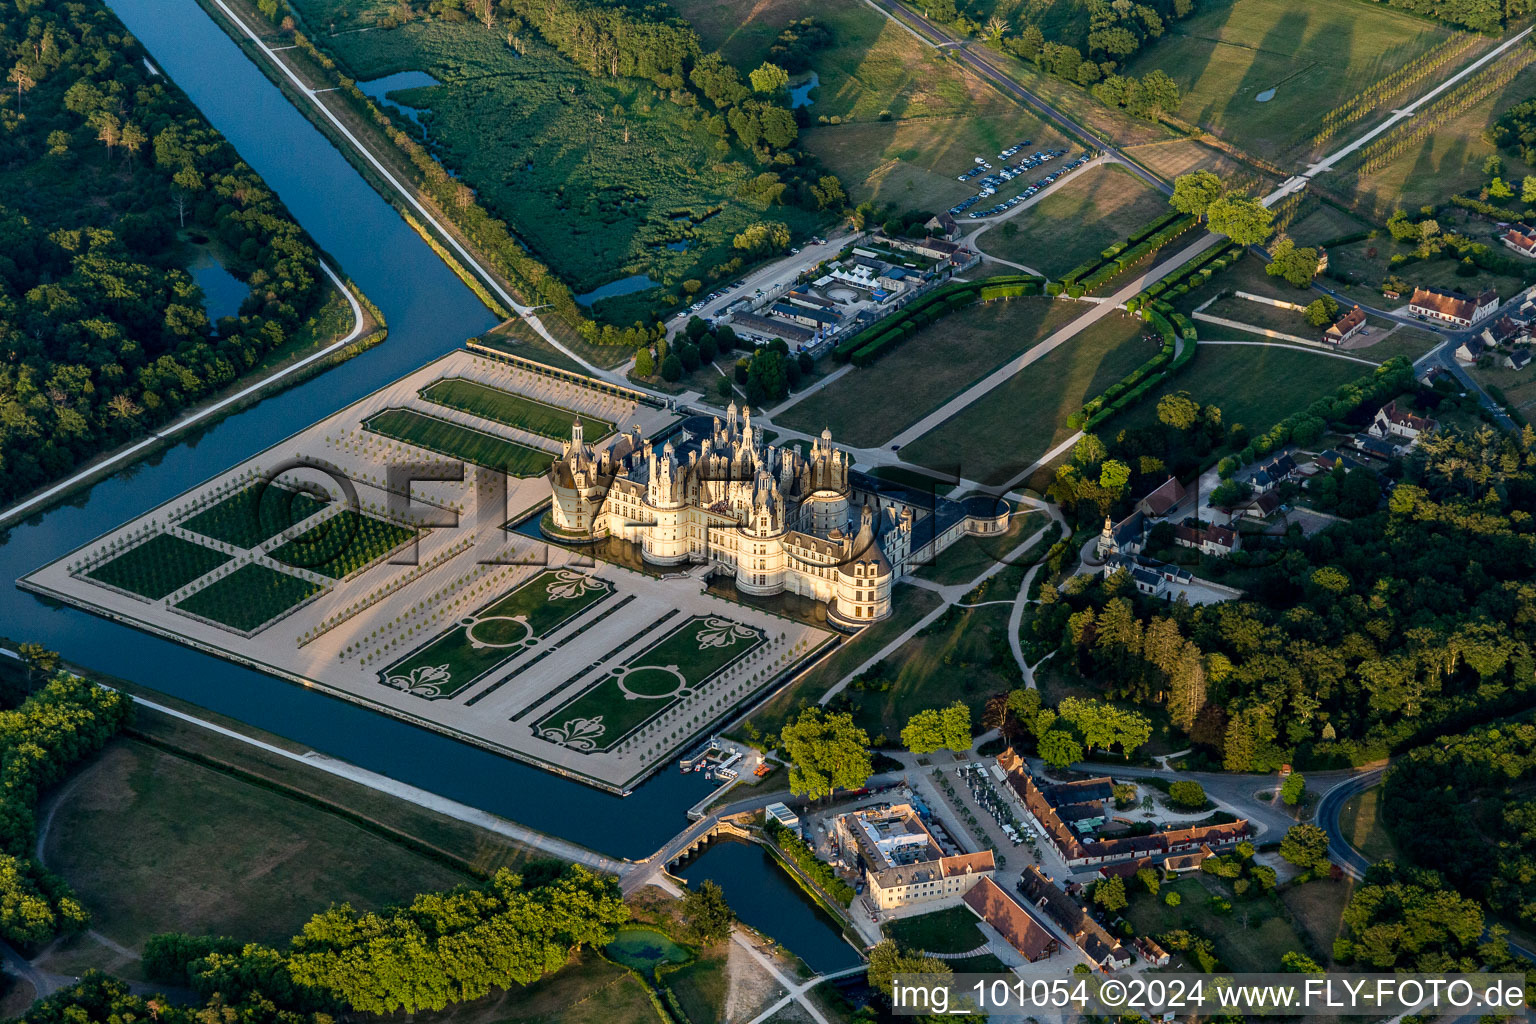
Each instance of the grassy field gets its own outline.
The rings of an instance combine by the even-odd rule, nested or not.
[[[1414,211],[1425,204],[1441,205],[1454,193],[1486,184],[1490,177],[1481,170],[1487,157],[1498,152],[1504,163],[1504,179],[1517,182],[1535,170],[1516,155],[1499,151],[1483,137],[1484,130],[1508,108],[1536,94],[1536,67],[1529,67],[1487,98],[1443,123],[1384,167],[1365,177],[1348,179],[1333,187],[1341,188],[1351,180],[1366,209],[1382,220],[1396,208]]]
[[[1513,370],[1502,366],[1503,354],[1495,359],[1495,365],[1487,369],[1473,367],[1469,371],[1477,381],[1485,386],[1495,386],[1502,390],[1509,404],[1523,412],[1529,419],[1536,410],[1536,367],[1530,364],[1519,370]]]
[[[611,585],[600,579],[563,570],[545,570],[460,621],[453,628],[379,672],[380,682],[433,700],[455,696],[524,649],[524,639],[543,638],[612,592]],[[463,623],[475,619],[472,626]]]
[[[920,329],[903,344],[868,367],[858,368],[797,404],[776,419],[788,426],[815,434],[829,426],[837,442],[859,447],[878,447],[1000,365],[1023,352],[1086,311],[1084,305],[1036,296],[972,306]],[[899,393],[901,402],[888,400]]]
[[[170,534],[160,533],[84,574],[91,579],[154,600],[159,600],[230,560],[231,556]]]
[[[662,1024],[643,982],[624,968],[589,950],[578,952],[564,968],[528,986],[507,991],[473,1002],[461,1004],[440,1012],[419,1012],[412,1017],[414,1024],[588,1024],[597,1020],[605,1024]]]
[[[968,609],[952,608],[885,660],[892,685],[888,692],[862,691],[852,688],[844,691],[855,703],[854,719],[874,738],[884,736],[887,743],[895,742],[911,715],[922,709],[943,706],[960,699],[970,708],[973,722],[979,721],[986,699],[1019,685],[1020,674],[1009,645],[1007,630],[1011,609],[1006,605],[990,605]],[[1017,581],[1012,589],[998,587],[997,598],[1012,598],[1017,593]]]
[[[335,902],[348,901],[360,909],[380,908],[423,891],[450,888],[468,877],[392,843],[324,810],[135,741],[118,740],[65,790],[45,842],[45,862],[67,880],[93,913],[93,927],[118,943],[137,949],[152,934],[167,931],[236,936],[253,942],[278,943],[290,938],[309,917]]]
[[[1066,184],[1026,211],[979,236],[977,244],[984,253],[1030,266],[1050,277],[1056,277],[1092,257],[1152,219],[1168,212],[1167,198],[1122,167],[1102,164],[1072,176]]]
[[[727,944],[721,942],[687,965],[666,975],[665,982],[676,996],[688,1020],[696,1022],[724,1020],[726,1002],[730,981],[727,968]]]
[[[864,3],[823,4],[808,0],[765,0],[745,6],[731,0],[679,0],[673,5],[697,29],[707,47],[717,47],[740,68],[756,67],[765,57],[772,41],[790,20],[814,15],[829,26],[836,42],[809,58],[818,79],[808,110],[814,122],[805,135],[805,147],[842,180],[855,202],[870,198],[891,202],[901,209],[944,209],[976,191],[955,179],[979,155],[990,159],[1000,150],[1029,138],[1040,148],[1070,148],[1070,141],[1019,105],[1009,101]]]
[[[1285,918],[1276,897],[1233,898],[1229,887],[1213,879],[1209,888],[1204,876],[1196,874],[1162,886],[1159,896],[1153,897],[1138,885],[1127,885],[1128,890],[1137,892],[1124,914],[1140,934],[1156,936],[1178,929],[1186,929],[1212,940],[1220,960],[1232,970],[1244,972],[1279,972],[1281,957],[1287,952],[1305,950],[1306,946]],[[1209,905],[1212,895],[1219,892],[1233,902],[1231,913],[1218,913]],[[1167,907],[1161,896],[1170,890],[1180,894],[1182,901],[1178,907]]]
[[[321,510],[325,503],[306,493],[285,487],[257,484],[229,496],[180,523],[187,530],[243,548],[253,548]]]
[[[345,509],[336,515],[324,520],[270,552],[271,557],[284,564],[305,569],[333,579],[342,579],[374,563],[416,536],[416,530],[350,509]]]
[[[1279,0],[1238,0],[1230,4],[1212,5],[1170,27],[1161,40],[1139,52],[1127,69],[1138,76],[1157,67],[1177,81],[1183,98],[1178,115],[1212,131],[1228,141],[1276,163],[1306,154],[1325,114],[1451,35],[1449,29],[1377,5],[1345,0],[1316,0],[1302,5]],[[1273,99],[1257,103],[1256,96],[1274,89]]]
[[[884,925],[884,934],[903,947],[933,953],[951,954],[968,952],[984,944],[984,939],[976,923],[977,919],[967,906],[955,906],[931,913],[895,919]]]
[[[1259,345],[1203,345],[1194,360],[1182,371],[1145,396],[1141,402],[1101,426],[1098,432],[1111,436],[1119,430],[1146,426],[1155,422],[1157,401],[1165,394],[1187,391],[1200,404],[1214,404],[1221,408],[1225,425],[1243,424],[1256,434],[1341,385],[1369,374],[1372,367],[1299,349]]]
[[[724,669],[750,654],[765,641],[761,631],[729,620],[694,615],[639,653],[626,658],[619,670],[608,672],[573,699],[546,715],[536,727],[541,734],[565,732],[567,739],[579,739],[588,745],[576,749],[607,750],[645,722],[689,696],[681,691],[687,688],[699,689]],[[595,732],[572,732],[572,723],[597,722]]]
[[[459,460],[520,477],[538,476],[547,469],[554,457],[551,453],[448,421],[406,409],[388,409],[363,422],[364,429]]]
[[[1223,151],[1196,139],[1180,138],[1154,141],[1121,149],[1124,153],[1143,165],[1158,177],[1170,181],[1182,174],[1197,170],[1205,170],[1216,174],[1234,187],[1247,187],[1246,183],[1267,180],[1248,165],[1239,162]],[[1268,188],[1255,188],[1262,195]]]
[[[1142,322],[1124,314],[1113,312],[1031,365],[957,415],[904,448],[903,458],[934,469],[959,469],[964,477],[990,485],[1007,481],[1072,433],[1066,421],[1085,401],[1150,358],[1157,351],[1158,342],[1146,339]]]
[[[579,419],[583,426],[583,436],[589,442],[595,442],[611,434],[614,426],[611,422],[584,415],[579,415],[567,410],[463,378],[448,378],[433,383],[420,392],[424,400],[509,426],[559,440],[569,439],[573,420]]]
[[[1014,512],[1006,533],[984,537],[962,537],[937,557],[932,564],[920,568],[915,575],[945,585],[968,583],[981,573],[997,563],[1024,540],[1046,526],[1048,521],[1043,514],[1026,510]]]
[[[1345,803],[1340,816],[1340,830],[1344,838],[1370,860],[1390,859],[1401,862],[1398,852],[1380,817],[1380,787],[1376,786],[1349,798]]]
[[[175,605],[177,610],[221,623],[241,632],[249,632],[300,604],[322,588],[302,577],[276,571],[257,563],[249,563],[200,589]]]
[[[522,54],[508,44],[505,25],[489,31],[473,21],[453,23],[434,18],[387,30],[374,28],[396,6],[386,0],[301,0],[296,6],[308,25],[320,30],[334,25],[337,35],[316,31],[317,42],[337,57],[346,74],[363,82],[409,69],[429,73],[440,85],[402,91],[397,99],[416,108],[436,156],[474,189],[478,198],[580,295],[616,279],[644,273],[661,286],[597,302],[596,312],[620,324],[648,318],[679,295],[678,286],[686,279],[714,280],[731,274],[732,237],[756,220],[786,221],[797,236],[807,234],[822,218],[788,205],[767,210],[753,200],[739,198],[737,188],[762,170],[738,149],[722,154],[708,128],[647,81],[591,78],[527,29],[517,35]],[[667,248],[684,241],[687,249]]]
[[[1340,931],[1342,910],[1347,905],[1356,883],[1347,877],[1337,881],[1326,879],[1311,881],[1301,885],[1290,885],[1281,890],[1281,899],[1296,917],[1303,930],[1312,940],[1315,948],[1322,951],[1330,951],[1334,940]]]

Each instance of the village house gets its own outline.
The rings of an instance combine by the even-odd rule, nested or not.
[[[1353,439],[1353,443],[1358,450],[1367,455],[1384,461],[1396,458],[1403,451],[1401,446],[1383,438],[1374,437],[1367,433],[1359,433]]]
[[[1047,958],[1060,951],[1060,943],[1048,928],[993,880],[990,875],[980,879],[962,898],[962,902],[983,921],[993,928],[1027,961],[1033,963]]]
[[[1510,352],[1504,359],[1503,363],[1506,368],[1517,370],[1522,369],[1530,363],[1532,358],[1531,351],[1527,348],[1519,348]]]
[[[1177,478],[1170,476],[1166,481],[1137,501],[1136,508],[1148,516],[1154,518],[1164,518],[1183,502],[1187,494],[1187,490]]]
[[[1160,857],[1145,857],[1134,860],[1099,866],[1098,873],[1101,878],[1121,877],[1126,878],[1134,876],[1141,870],[1151,868],[1162,874],[1182,874],[1199,869],[1206,859],[1215,855],[1208,845],[1202,845],[1197,851],[1179,854],[1172,854]]]
[[[1150,965],[1159,967],[1167,965],[1171,959],[1170,954],[1159,945],[1150,937],[1138,936],[1133,939],[1133,946]]]
[[[1028,901],[1047,915],[1069,936],[1092,964],[1101,970],[1107,972],[1128,967],[1133,959],[1129,952],[1075,900],[1059,887],[1035,865],[1027,866],[1017,887]]]
[[[1478,336],[1490,348],[1500,348],[1531,336],[1527,326],[1514,318],[1506,316],[1500,318],[1482,330]]]
[[[1415,414],[1411,410],[1400,407],[1395,399],[1382,407],[1377,411],[1368,431],[1375,438],[1399,438],[1412,442],[1417,441],[1420,436],[1435,429],[1438,425],[1435,420]]]
[[[1138,592],[1145,595],[1171,601],[1178,589],[1192,585],[1195,579],[1186,569],[1141,556],[1118,553],[1109,556],[1101,570],[1102,575],[1107,577],[1118,571],[1125,571]]]
[[[1264,494],[1272,490],[1281,483],[1294,478],[1298,471],[1296,463],[1291,454],[1286,453],[1259,465],[1250,471],[1245,478],[1252,486],[1255,494]]]
[[[1505,246],[1525,257],[1536,258],[1536,230],[1521,223],[1517,223],[1510,226],[1501,236],[1501,240]]]
[[[1281,505],[1279,494],[1272,490],[1261,494],[1255,494],[1245,501],[1228,510],[1233,519],[1242,518],[1261,520],[1267,519],[1277,511]]]
[[[1204,554],[1219,557],[1229,556],[1240,547],[1240,539],[1236,531],[1225,525],[1204,524],[1191,517],[1175,527],[1174,541],[1177,545],[1198,550]]]
[[[1454,357],[1458,362],[1469,365],[1475,363],[1486,350],[1487,346],[1483,339],[1479,336],[1468,336],[1454,351]]]
[[[1422,318],[1436,320],[1462,327],[1469,327],[1496,312],[1500,298],[1494,290],[1488,289],[1478,295],[1475,299],[1462,293],[1426,287],[1416,287],[1409,304],[1409,312]]]
[[[898,804],[882,809],[864,809],[839,816],[834,823],[834,837],[845,860],[862,868],[865,875],[867,901],[877,914],[920,903],[954,904],[980,880],[991,876],[996,868],[993,851],[946,856],[913,807],[907,804]]]
[[[1366,315],[1360,306],[1356,306],[1324,331],[1322,341],[1333,344],[1341,344],[1360,332],[1366,325]]]
[[[930,235],[936,235],[947,241],[954,241],[961,233],[960,226],[953,216],[946,211],[931,218],[925,223],[924,228]]]

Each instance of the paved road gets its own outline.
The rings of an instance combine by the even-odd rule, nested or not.
[[[1370,863],[1369,859],[1348,843],[1343,834],[1340,821],[1344,805],[1349,798],[1381,782],[1386,769],[1377,768],[1340,780],[1325,792],[1317,807],[1316,820],[1328,835],[1330,858],[1354,879],[1362,878]]]

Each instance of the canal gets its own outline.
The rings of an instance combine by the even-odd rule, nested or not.
[[[71,503],[23,521],[0,538],[0,576],[12,581],[485,331],[494,317],[199,7],[169,0],[113,0],[109,4],[164,70],[279,194],[300,223],[380,308],[391,327],[387,342],[301,385],[295,386],[81,492]],[[97,617],[44,601],[8,585],[0,587],[0,633],[44,644],[78,664],[155,689],[334,756],[608,854],[643,858],[687,823],[682,812],[708,791],[700,776],[665,769],[627,799],[605,793]]]

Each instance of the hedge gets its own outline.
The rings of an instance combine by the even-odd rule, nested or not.
[[[1164,338],[1159,353],[1090,400],[1071,418],[1079,422],[1081,429],[1089,430],[1116,413],[1133,404],[1174,370],[1183,366],[1193,357],[1195,348],[1193,323],[1180,316],[1173,323],[1157,309],[1149,307],[1145,310],[1145,318]],[[1178,329],[1189,341],[1176,362],[1174,358],[1178,336],[1174,324],[1183,320]]]
[[[1144,226],[1128,237],[1131,243],[1139,242],[1174,222],[1189,215],[1174,211],[1170,212]]]
[[[838,344],[832,351],[836,362],[851,362],[856,366],[866,366],[899,344],[917,330],[954,311],[980,301],[1038,294],[1045,279],[1029,275],[1004,275],[979,281],[951,282],[914,301],[891,316],[877,322]]]
[[[1128,246],[1119,246],[1119,251],[1111,255],[1103,255],[1101,259],[1074,269],[1063,277],[1070,295],[1073,285],[1079,285],[1086,291],[1093,291],[1192,227],[1196,222],[1194,217],[1175,213],[1171,217],[1160,218],[1161,228],[1141,229]]]

